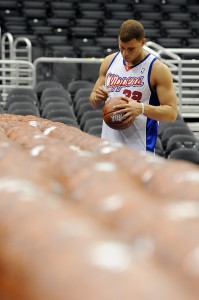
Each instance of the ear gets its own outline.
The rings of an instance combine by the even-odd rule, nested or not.
[[[141,42],[142,44],[143,47],[145,45],[147,41],[145,37],[144,37]]]

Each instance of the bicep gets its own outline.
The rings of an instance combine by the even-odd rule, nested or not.
[[[92,90],[96,90],[99,86],[101,86],[105,84],[105,81],[107,70],[109,66],[112,59],[113,55],[110,55],[106,57],[103,61],[100,67],[99,74],[99,76],[94,86],[94,89]]]
[[[104,85],[105,83],[106,72],[104,67],[103,64],[103,62],[100,67],[99,74],[99,76],[95,83],[93,90],[94,91],[100,86]]]
[[[177,98],[173,82],[172,74],[171,73],[167,66],[161,66],[159,72],[155,73],[158,74],[156,82],[156,90],[160,104],[163,105],[167,105],[171,106],[176,109],[177,107]]]

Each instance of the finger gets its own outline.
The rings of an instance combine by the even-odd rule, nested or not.
[[[122,95],[121,98],[128,101],[130,99],[124,95]]]
[[[105,91],[103,89],[99,88],[98,89],[96,92],[98,95],[104,96],[105,95]]]
[[[101,87],[100,85],[99,90],[103,93],[104,93],[108,94],[108,90],[104,87]]]
[[[122,110],[118,110],[114,112],[113,111],[113,115],[122,114],[120,115],[125,115],[127,113],[125,111],[121,109]]]
[[[119,105],[115,105],[114,104],[113,109],[123,109],[123,110],[129,107],[126,106],[129,104],[117,104]]]
[[[125,121],[124,120],[128,121],[129,119],[129,123],[132,119],[132,117],[127,113],[126,113],[121,117],[121,121]]]

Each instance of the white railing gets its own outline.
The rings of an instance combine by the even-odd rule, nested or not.
[[[148,42],[144,48],[149,52],[153,54],[168,65],[173,73],[174,83],[176,87],[178,95],[179,101],[179,112],[180,114],[182,110],[181,105],[181,83],[182,81],[181,58],[177,55],[169,51],[157,44],[152,42]],[[51,57],[40,57],[35,60],[34,63],[36,73],[37,75],[37,69],[39,64],[44,63],[83,63],[94,64],[92,63],[100,64],[103,60],[103,58],[71,58],[65,57],[61,58]],[[164,57],[166,56],[167,58]]]
[[[104,58],[77,58],[59,57],[40,57],[36,59],[35,60],[34,62],[35,70],[37,70],[38,64],[41,63],[81,63],[92,64],[94,63],[98,64],[102,63],[103,59]]]
[[[32,45],[29,39],[25,38],[26,37],[21,37],[14,39],[11,33],[3,33],[1,40],[1,49],[0,72],[0,83],[1,81],[0,89],[3,101],[4,103],[10,90],[19,86],[29,88],[27,87],[33,88],[35,85],[35,73],[34,66],[32,63]]]
[[[14,45],[14,39],[12,35],[13,34],[8,33],[4,33],[1,39],[1,56],[2,60],[5,59],[13,59],[14,48],[13,43]]]
[[[5,101],[10,90],[19,86],[19,87],[30,88],[34,88],[35,84],[35,68],[33,64],[27,61],[21,60],[8,60],[3,59],[5,60],[0,60],[0,81],[1,83],[0,88],[3,100],[4,101]]]
[[[32,62],[32,45],[29,39],[25,37],[19,37],[15,39],[13,37],[11,33],[4,33],[1,39],[1,59],[14,59],[26,60],[30,62]]]
[[[168,50],[172,52],[173,53],[180,55],[182,58],[182,104],[183,108],[182,115],[186,118],[194,118],[198,119],[199,117],[199,49],[187,49],[169,48]]]
[[[185,119],[190,128],[195,134],[199,139],[199,49],[177,48],[168,48],[169,51],[178,55],[182,57],[182,111],[182,115]]]
[[[13,45],[13,59],[28,60],[26,61],[32,62],[32,45],[29,39],[24,37],[19,37],[15,39]]]

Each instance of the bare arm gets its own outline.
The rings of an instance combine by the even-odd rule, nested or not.
[[[156,88],[156,92],[161,106],[155,106],[148,104],[144,104],[144,115],[149,118],[159,121],[170,121],[172,122],[176,120],[177,114],[177,98],[175,90],[173,84],[173,80],[172,75],[168,67],[160,61],[156,61],[153,66],[152,70],[151,79],[151,85]],[[116,107],[121,110],[116,113],[126,112],[123,119],[128,118],[133,120],[142,113],[142,104],[135,101],[127,97],[123,96],[121,97],[129,101],[127,105],[121,106]]]
[[[98,78],[90,95],[90,97],[89,99],[91,104],[93,108],[100,108],[104,105],[104,101],[108,98],[108,90],[106,90],[103,86],[105,85],[105,81],[106,73],[110,63],[115,55],[116,54],[111,54],[105,58],[101,65]]]
[[[172,75],[168,67],[164,64],[158,61],[156,62],[158,63],[154,63],[153,73],[151,78],[152,82],[156,87],[156,90],[160,104],[161,105],[157,107],[147,104],[145,104],[145,116],[146,116],[152,119],[162,121],[175,121],[177,116],[177,98],[176,93],[174,88]]]

